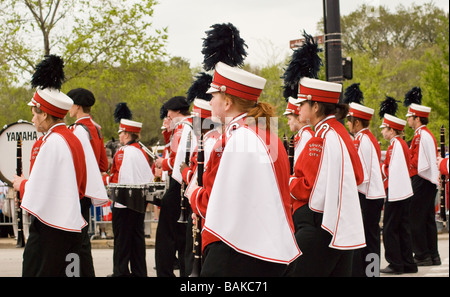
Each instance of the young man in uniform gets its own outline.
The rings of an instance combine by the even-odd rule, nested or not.
[[[67,276],[67,256],[72,255],[76,257],[80,252],[82,241],[81,231],[87,224],[81,213],[80,200],[85,196],[86,184],[86,166],[83,148],[79,140],[66,126],[63,119],[73,104],[72,100],[60,90],[64,76],[62,59],[54,55],[49,55],[37,65],[37,69],[32,79],[32,86],[37,89],[29,104],[33,115],[32,121],[39,132],[46,132],[44,136],[33,145],[29,180],[16,176],[13,182],[14,190],[20,190],[22,197],[21,207],[31,215],[30,233],[24,250],[22,275],[26,277],[33,276]],[[78,276],[79,266],[73,270],[74,276]]]
[[[118,202],[114,202],[112,208],[112,218],[114,237],[113,276],[132,276],[143,277],[147,276],[144,225],[144,219],[145,213],[130,208]],[[141,147],[137,141],[139,140],[142,127],[142,123],[122,118],[120,121],[119,134],[119,140],[122,146],[115,154],[109,178],[109,183],[116,183],[126,185],[140,185],[152,182],[154,178],[151,169],[149,156]]]
[[[412,248],[410,224],[410,198],[413,194],[410,177],[410,156],[408,147],[402,136],[406,121],[405,121],[394,116],[397,109],[397,104],[394,98],[388,96],[381,106],[386,105],[394,106],[387,112],[380,110],[380,115],[383,119],[382,125],[380,126],[383,137],[391,143],[386,152],[386,157],[381,167],[386,191],[387,197],[384,207],[383,226],[383,241],[385,249],[385,257],[389,265],[379,272],[392,274],[413,273],[418,271],[412,255]]]
[[[170,120],[173,127],[170,148],[170,155],[165,159],[159,157],[156,160],[156,167],[162,168],[163,171],[168,171],[170,180],[169,187],[162,199],[156,236],[155,247],[155,259],[157,276],[172,277],[176,275],[173,273],[174,265],[174,259],[178,256],[180,271],[180,276],[185,276],[184,256],[186,243],[186,235],[187,225],[182,223],[177,222],[180,216],[180,208],[181,199],[186,199],[181,196],[182,176],[179,169],[181,164],[185,159],[187,149],[189,154],[193,153],[194,149],[197,145],[192,126],[192,117],[189,111],[189,105],[184,96],[177,96],[170,99],[163,105],[167,112],[167,116]],[[191,140],[191,146],[187,148],[188,140],[189,136]]]
[[[345,98],[350,102],[349,107],[349,112],[347,116],[347,124],[350,133],[354,135],[354,143],[358,152],[364,172],[364,182],[358,186],[358,189],[364,225],[364,230],[367,246],[354,252],[352,276],[367,276],[366,269],[368,262],[366,258],[368,254],[375,253],[380,260],[380,250],[381,238],[380,221],[384,200],[386,196],[380,168],[381,156],[381,151],[379,143],[369,129],[370,121],[374,113],[374,109],[365,106],[354,101],[360,101],[350,97]],[[346,90],[346,94],[350,94]],[[378,274],[378,271],[373,272]]]
[[[91,92],[82,88],[70,90],[67,95],[73,100],[74,104],[69,111],[69,115],[76,118],[75,123],[68,128],[75,134],[82,144],[86,159],[87,181],[85,196],[81,201],[81,208],[84,219],[89,223],[91,205],[99,206],[105,204],[109,201],[103,181],[101,172],[105,172],[108,168],[108,162],[102,136],[100,130],[100,126],[93,121],[90,115],[91,106],[95,103],[95,98]],[[83,228],[82,237],[83,235],[83,243],[80,256],[81,276],[90,277],[94,277],[95,273],[91,251],[91,245],[88,232],[88,228]]]
[[[406,114],[408,126],[415,131],[410,147],[412,179],[412,185],[414,194],[411,198],[410,212],[411,220],[411,230],[414,256],[417,266],[440,265],[441,262],[438,250],[437,237],[437,229],[435,217],[435,201],[439,179],[439,170],[436,164],[437,152],[437,143],[435,138],[431,132],[427,127],[431,110],[429,107],[412,103],[409,107],[407,115]]]

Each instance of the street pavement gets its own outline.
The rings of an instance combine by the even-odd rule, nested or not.
[[[21,266],[22,262],[23,248],[16,248],[14,239],[0,238],[0,277],[20,277],[22,270]],[[412,274],[391,275],[381,274],[381,277],[449,277],[449,235],[446,231],[446,233],[439,234],[438,244],[442,265],[434,266],[419,267],[419,272]],[[95,272],[97,277],[105,277],[112,273],[113,253],[112,244],[112,240],[99,240],[92,240],[93,247],[92,252]],[[154,253],[154,243],[151,239],[147,241],[146,258],[148,277],[156,277]],[[383,243],[381,246],[382,250],[381,263],[380,268],[386,267],[387,263],[384,258]],[[178,269],[174,272],[178,275]]]

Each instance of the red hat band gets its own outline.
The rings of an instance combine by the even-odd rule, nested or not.
[[[286,112],[295,113],[293,114],[299,115],[298,105],[293,104],[290,102],[289,101],[286,109]]]
[[[122,122],[120,125],[120,130],[133,133],[140,133],[141,129],[140,127],[137,127],[123,124]]]
[[[262,89],[255,88],[244,85],[229,79],[221,75],[216,71],[213,77],[213,81],[210,85],[221,91],[223,91],[221,87],[225,85],[224,92],[231,95],[248,100],[257,101],[259,97],[262,92]]]
[[[371,120],[372,116],[372,114],[369,114],[356,109],[350,108],[349,112],[349,116],[350,115],[354,117],[366,120]]]
[[[37,103],[36,106],[37,107],[43,111],[56,117],[60,118],[64,118],[67,113],[68,110],[62,109],[55,106],[48,102],[40,96],[39,95],[36,91],[33,97],[33,100]]]
[[[212,114],[210,110],[206,110],[196,106],[197,105],[193,105],[193,107],[192,112],[197,114],[202,118],[209,118],[213,115]]]
[[[404,127],[404,125],[391,121],[385,118],[383,118],[383,124],[388,127],[401,131],[403,131]]]
[[[299,91],[298,98],[300,99],[304,99],[328,103],[332,103],[336,104],[339,102],[340,92],[336,92],[311,88],[304,86],[301,83],[299,86]]]
[[[411,107],[409,107],[408,113],[410,113],[412,115],[420,117],[428,118],[429,116],[429,112],[422,111],[416,110]]]

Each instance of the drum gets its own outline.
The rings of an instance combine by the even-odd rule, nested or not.
[[[0,179],[11,187],[15,173],[16,175],[17,159],[16,161],[17,153],[17,141],[20,137],[22,141],[22,170],[23,174],[27,179],[29,175],[31,160],[31,151],[34,144],[43,134],[43,133],[37,131],[33,124],[23,120],[18,120],[20,121],[4,126],[0,133]]]
[[[121,184],[116,184],[112,183],[107,186],[109,198],[113,201],[122,204],[131,209],[140,213],[145,213],[146,203],[147,202],[157,205],[159,205],[166,188],[166,184],[162,182],[156,182],[152,183],[148,183],[139,185]]]

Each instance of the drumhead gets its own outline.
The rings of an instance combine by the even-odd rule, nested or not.
[[[22,170],[23,174],[27,179],[29,176],[31,155],[31,151],[34,144],[43,134],[43,133],[37,131],[33,124],[27,121],[19,120],[20,121],[4,126],[0,133],[0,179],[11,187],[13,178],[16,173],[17,159],[17,141],[21,136],[22,142]]]

